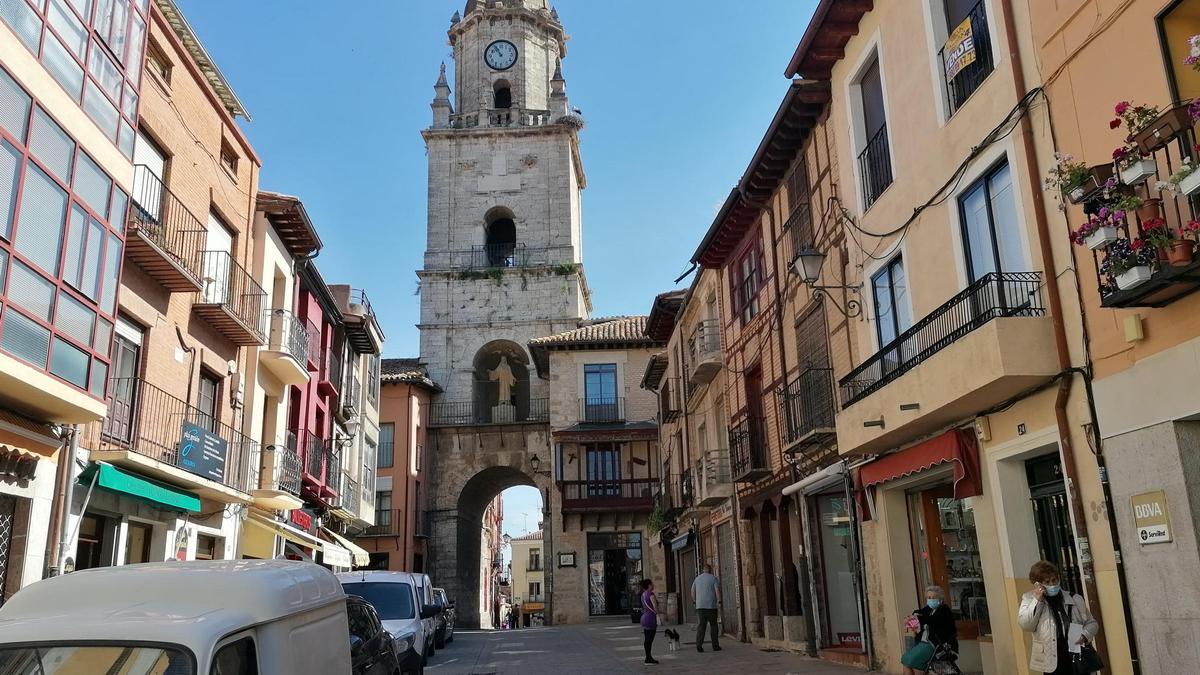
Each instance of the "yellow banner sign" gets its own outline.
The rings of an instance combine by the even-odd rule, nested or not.
[[[1166,497],[1164,491],[1160,490],[1131,496],[1131,503],[1138,540],[1140,544],[1147,544],[1164,543],[1172,541],[1170,530],[1170,523]]]
[[[971,19],[969,16],[956,27],[947,40],[943,51],[947,81],[952,80],[965,68],[975,62],[976,54]]]

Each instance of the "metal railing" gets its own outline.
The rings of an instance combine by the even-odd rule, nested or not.
[[[300,457],[297,451],[297,439],[294,433],[288,432],[285,445],[269,445],[264,448],[264,452],[273,453],[274,457],[274,483],[277,489],[296,495],[300,494],[302,478],[302,465]],[[262,487],[270,489],[269,485]]]
[[[470,254],[469,268],[508,268],[523,267],[528,264],[528,254],[524,244],[510,243],[496,243],[472,247]]]
[[[339,487],[331,484],[329,479],[339,466],[336,460],[337,455],[330,440],[322,438],[311,431],[304,431],[299,434],[301,446],[301,452],[306,473],[322,483],[334,487]]]
[[[765,441],[765,420],[761,417],[747,417],[729,429],[730,459],[732,476],[735,481],[742,482],[757,474],[771,472]]]
[[[808,202],[797,204],[783,227],[788,234],[788,238],[791,249],[788,261],[794,261],[799,251],[816,247],[813,225],[811,205]]]
[[[696,324],[689,339],[689,350],[691,354],[693,368],[703,361],[713,358],[720,358],[721,352],[721,340],[719,320],[714,318],[702,320]]]
[[[266,293],[253,277],[234,259],[230,252],[218,250],[201,251],[201,272],[205,288],[197,294],[196,304],[221,306],[261,342],[265,340],[261,320],[266,302]]]
[[[469,249],[431,252],[426,261],[427,269],[464,269],[519,268],[524,267],[561,265],[573,262],[573,249],[567,246],[533,247],[520,243],[508,243],[474,246]]]
[[[534,398],[529,400],[527,406],[523,406],[520,400],[514,407],[514,415],[512,420],[493,420],[491,407],[482,401],[440,401],[430,405],[429,426],[468,426],[498,424],[514,424],[544,422],[549,420],[549,402],[547,398]]]
[[[343,385],[343,356],[340,348],[336,346],[332,346],[324,352],[326,353],[321,365],[321,373],[320,380],[328,383],[334,387],[337,388]]]
[[[292,311],[284,309],[269,309],[264,312],[268,333],[267,350],[286,352],[302,366],[307,362],[311,340],[306,323],[297,317]]]
[[[840,381],[840,397],[843,408],[871,394],[899,377],[949,345],[996,318],[1045,316],[1041,298],[1042,276],[1040,272],[994,272],[984,275],[894,339]]]
[[[256,461],[259,444],[194,406],[139,378],[111,378],[109,390],[111,397],[106,418],[87,427],[87,443],[89,448],[98,452],[124,450],[132,452],[193,473],[202,478],[248,493],[257,486],[252,484],[251,460]],[[207,462],[207,466],[192,470],[195,464],[184,461],[183,440],[184,425],[195,425],[222,439],[226,445],[223,463]]]
[[[780,404],[783,417],[783,434],[785,445],[799,440],[818,430],[831,429],[835,426],[836,413],[833,372],[832,368],[808,368],[800,373],[780,390]]]
[[[970,21],[971,39],[973,47],[974,60],[961,68],[950,78],[951,63],[962,56],[965,45],[958,41],[954,46],[948,43],[939,50],[939,60],[942,65],[944,83],[951,116],[955,113],[984,81],[994,68],[985,3],[981,1],[971,9],[966,18]],[[947,47],[957,47],[958,49],[947,54]],[[948,26],[948,31],[953,32],[958,26]]]
[[[660,424],[674,420],[681,414],[682,408],[679,378],[673,377],[668,377],[663,379],[658,393],[659,397],[659,420]]]
[[[129,205],[129,229],[131,234],[136,232],[152,242],[193,276],[198,283],[201,279],[199,267],[201,250],[207,233],[205,226],[162,182],[146,165],[136,165],[135,169],[132,196]]]
[[[342,510],[355,514],[359,513],[361,507],[360,500],[360,491],[358,481],[352,478],[348,472],[343,471],[341,483],[339,491],[339,502]]]
[[[883,124],[868,141],[858,157],[862,196],[866,207],[871,206],[881,194],[893,181],[893,176],[890,155],[887,127]]]
[[[559,484],[563,499],[563,507],[583,505],[588,502],[617,502],[628,501],[640,503],[645,502],[648,509],[652,505],[654,494],[659,483],[659,478],[638,478],[640,479],[584,480],[562,481]]]
[[[322,337],[321,326],[314,322],[311,318],[305,320],[307,334],[308,336],[308,360],[310,368],[315,368],[315,372],[320,373],[323,367],[323,358],[325,354],[321,347]]]
[[[681,506],[688,507],[695,503],[695,493],[692,469],[684,469],[679,478],[681,502]]]
[[[354,415],[361,411],[361,381],[352,371],[348,369],[345,380],[344,388],[340,390],[341,398],[341,404],[346,417]]]
[[[697,472],[703,476],[704,485],[710,488],[717,485],[729,484],[731,479],[730,453],[726,448],[706,450],[702,457],[697,463]]]
[[[375,536],[396,535],[403,534],[404,512],[398,509],[376,509],[375,514],[375,522],[371,527],[366,528],[362,536]]]
[[[586,397],[580,399],[580,421],[592,423],[620,422],[625,420],[625,399],[621,397]]]
[[[352,288],[350,292],[348,309],[350,314],[360,315],[368,318],[375,316],[373,309],[365,290]]]

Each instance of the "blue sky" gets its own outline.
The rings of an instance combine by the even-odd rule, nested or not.
[[[430,103],[440,61],[451,61],[446,36],[450,16],[466,4],[461,0],[362,0],[354,3],[311,0],[177,0],[192,26],[254,119],[242,125],[263,161],[261,187],[300,196],[326,244],[317,261],[327,281],[365,287],[387,335],[386,356],[416,356],[418,308],[414,270],[421,266],[425,237],[427,164],[420,130],[431,123]],[[673,287],[726,195],[740,177],[789,85],[782,74],[812,11],[814,0],[557,0],[556,7],[570,37],[564,68],[571,104],[582,110],[588,125],[582,135],[582,154],[590,185],[584,194],[585,266],[597,316],[646,313],[655,294]],[[505,532],[515,535],[536,524],[542,501],[532,488],[515,488],[505,493]]]

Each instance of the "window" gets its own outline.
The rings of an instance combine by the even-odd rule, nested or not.
[[[617,364],[585,364],[584,369],[584,394],[583,413],[584,421],[595,422],[617,421],[622,417],[617,386]]]
[[[494,109],[507,109],[512,107],[512,96],[510,84],[507,80],[499,80],[494,83]]]
[[[981,0],[944,0],[945,42],[938,55],[942,64],[950,114],[954,114],[983,82],[993,70],[993,61],[985,3]]]
[[[1012,188],[1011,172],[1007,163],[1003,163],[972,185],[959,199],[960,215],[969,281],[975,281],[989,273],[1020,271],[1025,266],[1019,220]]]
[[[529,600],[533,600],[541,597],[541,582],[529,582]]]
[[[529,555],[529,571],[536,571],[542,569],[541,557],[541,553],[540,549],[531,549]]]
[[[743,325],[747,324],[758,315],[760,308],[758,293],[764,282],[764,271],[762,267],[762,247],[761,240],[756,240],[737,260],[730,271],[732,288],[731,288],[734,312],[740,316]]]
[[[380,425],[377,467],[381,469],[386,468],[392,468],[394,461],[394,443],[395,427],[394,423],[384,423]]]
[[[991,634],[990,618],[987,609],[982,567],[980,541],[976,529],[975,512],[967,500],[954,500],[951,486],[947,484],[908,495],[910,527],[919,594],[929,585],[938,585],[946,591],[945,602],[953,612],[960,640],[970,640]]]
[[[245,637],[233,642],[222,646],[214,656],[211,675],[259,675],[255,643],[251,637]]]
[[[373,406],[378,404],[380,384],[380,355],[376,354],[371,354],[368,358],[368,399]]]
[[[621,479],[620,447],[617,443],[595,443],[586,445],[587,494],[589,498],[600,497],[615,497],[620,496],[620,485],[617,481]]]
[[[238,167],[238,154],[228,142],[222,140],[220,152],[220,160],[221,164],[230,175],[236,179]]]
[[[164,84],[170,86],[173,65],[170,60],[156,42],[151,41],[148,45],[146,56],[146,62],[148,70],[162,80]]]
[[[220,379],[214,375],[201,371],[197,405],[200,411],[201,419],[199,423],[210,431],[216,432],[219,418],[219,406],[218,408],[220,385]]]
[[[392,490],[385,491],[376,491],[375,520],[375,526],[381,528],[386,528],[391,526],[392,522]]]
[[[484,261],[476,261],[476,267],[515,267],[519,264],[516,255],[516,243],[517,239],[515,222],[511,212],[502,209],[491,215],[487,222],[485,233]]]
[[[218,546],[218,538],[210,535],[198,534],[197,539],[197,547],[195,559],[199,560],[214,560],[222,558]]]
[[[363,598],[374,607],[380,619],[385,620],[412,619],[416,617],[416,597],[411,584],[399,582],[354,582],[343,584],[344,592],[348,595],[355,595]]]
[[[871,277],[878,343],[881,349],[893,340],[911,325],[906,277],[902,259],[898,256]]]
[[[860,185],[864,208],[869,208],[893,181],[885,111],[885,106],[879,60],[877,54],[864,69],[857,82],[861,108],[861,120],[862,142],[859,153]]]

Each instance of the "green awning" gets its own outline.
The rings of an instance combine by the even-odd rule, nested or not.
[[[199,512],[201,504],[198,496],[191,492],[150,480],[108,464],[100,463],[92,463],[79,476],[79,483],[85,486],[90,485],[97,472],[96,486],[114,492],[125,494],[160,507],[189,512]]]

